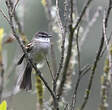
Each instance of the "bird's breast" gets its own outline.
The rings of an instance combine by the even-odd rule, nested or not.
[[[45,57],[48,53],[50,47],[50,43],[45,43],[47,42],[43,43],[44,42],[40,43],[39,44],[34,46],[31,53],[31,58],[33,59],[34,63],[38,63],[37,64],[42,62],[43,61]]]

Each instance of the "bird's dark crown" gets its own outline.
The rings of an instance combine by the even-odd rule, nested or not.
[[[49,38],[53,36],[51,35],[46,32],[37,32],[37,34],[36,32],[34,36],[37,38],[39,37],[42,38]]]

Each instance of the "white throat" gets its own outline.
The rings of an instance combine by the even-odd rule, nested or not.
[[[50,39],[48,38],[39,38],[37,39],[36,40],[36,41],[45,43],[43,42],[48,43],[50,42]]]

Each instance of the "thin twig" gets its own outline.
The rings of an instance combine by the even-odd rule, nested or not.
[[[24,32],[23,32],[23,28],[19,20],[19,19],[15,10],[16,6],[14,6],[14,4],[13,4],[12,0],[9,0],[10,1],[9,3],[10,3],[11,9],[13,11],[11,13],[14,16],[14,19],[18,27],[18,30],[20,34],[23,34]],[[18,4],[19,0],[17,0],[16,5]],[[15,8],[14,7],[15,7]]]
[[[73,28],[72,24],[73,26],[72,22],[73,24],[73,19],[72,14],[73,16],[73,0],[70,0],[71,7],[70,18],[69,32],[70,31],[69,37],[69,41],[67,42],[69,42],[67,51],[67,55],[65,59],[65,62],[62,74],[63,75],[62,78],[58,91],[58,100],[59,100],[61,95],[62,95],[64,87],[65,82],[66,80],[66,76],[68,68],[68,67],[70,60],[72,52],[72,48],[73,44],[72,46],[73,38],[74,31]]]
[[[109,6],[108,7],[106,16],[105,21],[105,27],[107,27],[108,23],[108,21],[112,7],[112,0],[109,0]]]
[[[72,102],[71,106],[71,110],[73,110],[75,106],[77,94],[77,91],[80,83],[81,77],[80,64],[80,56],[78,44],[78,40],[77,42],[78,39],[76,39],[77,47],[78,51],[77,49],[78,53],[78,64],[79,68],[78,72],[79,70],[78,77],[75,88],[73,94]],[[92,0],[88,0],[88,1],[85,6],[84,9],[83,9],[79,19],[78,20],[74,28],[74,30],[77,28],[81,21],[81,20],[87,9]]]
[[[107,47],[105,46],[103,50],[102,51],[101,55],[99,56],[102,57],[103,56],[105,52]],[[110,35],[109,34],[108,43],[109,43],[111,39],[112,33],[112,31]]]
[[[48,18],[48,30],[51,34],[52,27],[52,24],[53,20],[51,15],[52,1],[53,0],[46,0],[46,5],[44,6],[45,8],[46,14]],[[51,59],[53,70],[53,78],[56,77],[57,67],[57,65],[56,60],[57,62],[54,48],[54,42],[52,38],[51,41]],[[53,82],[53,91],[56,96],[55,87],[56,83],[54,79]],[[55,105],[54,108],[55,110]],[[58,108],[58,105],[57,106]]]
[[[68,104],[66,104],[64,108],[64,110],[68,110]]]
[[[110,52],[111,44],[110,40],[112,36],[109,37],[109,40],[108,40],[106,32],[108,25],[109,18],[112,7],[112,0],[109,0],[109,2],[107,10],[104,10],[103,23],[103,27],[102,25],[103,29],[102,29],[103,31],[104,39],[106,46],[107,47],[103,49],[105,50],[101,53],[104,53],[107,48],[107,53],[108,51],[107,56],[107,57],[105,61],[104,70],[104,75],[102,75],[103,78],[101,88],[101,103],[99,107],[100,110],[104,110],[102,109],[107,110],[108,108],[109,107],[105,105],[108,105],[109,93],[109,88],[111,84],[112,80],[112,54]]]
[[[85,74],[89,73],[87,72],[91,70],[92,65],[88,65],[83,69],[81,70],[81,74],[80,78],[83,78],[81,77],[85,76]]]
[[[87,38],[87,35],[90,30],[97,20],[100,15],[102,8],[103,7],[99,6],[94,14],[92,18],[88,23],[85,30],[84,31],[84,32],[79,43],[80,43],[79,46],[81,50],[82,45],[83,47],[84,42]]]
[[[17,0],[12,10],[12,14],[14,14],[16,8],[19,2],[19,0]]]
[[[84,109],[89,97],[91,88],[92,86],[92,84],[95,72],[97,65],[98,62],[101,56],[101,53],[103,48],[104,42],[105,33],[103,30],[102,35],[102,39],[101,40],[99,49],[95,60],[93,66],[90,78],[88,87],[86,92],[86,96],[85,96],[83,104],[81,106],[80,110],[83,110]],[[108,24],[104,25],[107,26],[107,25]],[[107,20],[108,20],[108,19],[107,18]],[[107,21],[106,22],[107,24]]]
[[[72,4],[71,7],[70,20],[70,24],[69,28],[70,32],[69,37],[69,41],[67,53],[67,56],[65,60],[64,68],[62,73],[63,75],[60,86],[58,90],[58,99],[60,99],[60,95],[61,96],[63,91],[63,87],[65,82],[66,75],[69,63],[71,55],[72,44],[74,31],[76,30],[82,19],[89,5],[92,1],[93,0],[88,0],[81,13],[78,20],[77,21],[75,26],[73,27],[72,28],[73,17],[72,19],[73,7],[73,2],[74,1],[70,0],[70,4]]]
[[[73,31],[76,30],[76,29],[80,23],[82,19],[82,18],[84,15],[88,7],[93,0],[88,0],[83,9],[79,18],[76,23],[76,24],[73,29]]]
[[[54,80],[54,79],[50,66],[49,62],[46,56],[45,55],[45,59],[49,69],[52,80]]]
[[[3,64],[0,64],[0,102],[1,104],[3,94],[4,82],[4,69]],[[1,63],[2,63],[2,62],[1,61]]]
[[[84,100],[80,108],[80,110],[83,110],[85,107],[88,101],[90,94],[93,81],[95,73],[97,66],[98,62],[100,59],[100,55],[102,51],[104,43],[104,36],[102,33],[102,38],[101,39],[99,48],[94,62],[93,65],[92,69],[91,74],[88,85],[84,99]]]
[[[78,59],[78,77],[75,88],[72,98],[71,109],[72,110],[75,108],[75,104],[77,99],[77,92],[80,82],[81,70],[80,59],[80,55],[79,44],[79,40],[78,42],[79,38],[78,40],[79,36],[79,30],[80,28],[77,29],[76,42],[77,49]]]
[[[80,75],[81,64],[80,63],[80,56],[79,43],[79,30],[80,28],[77,29],[76,42],[77,48],[78,60],[78,69]]]
[[[1,8],[0,11],[3,16],[7,21],[10,25],[10,22],[8,18],[5,14]]]
[[[65,44],[66,28],[66,25],[64,30],[64,28],[61,21],[62,21],[59,13],[59,1],[57,0],[56,1],[57,15],[58,20],[57,21],[58,24],[60,28],[62,37],[62,41],[61,52],[61,56],[59,64],[59,67],[56,74],[55,83],[58,83],[57,82],[57,81],[59,77],[61,71],[63,67],[64,58]],[[56,89],[56,84],[55,84],[54,85],[54,89]],[[66,24],[66,23],[65,22],[65,24]]]
[[[109,17],[109,15],[106,16],[105,10],[104,12],[103,25],[103,30],[104,38],[106,46],[108,52],[109,64],[109,72],[111,77],[112,73],[112,68],[111,70],[112,64],[112,57],[110,53],[110,43],[108,43],[108,41],[106,33],[107,24],[106,23],[108,20],[109,19],[105,17]],[[106,22],[106,20],[107,20],[107,21]],[[112,81],[112,78],[111,79]]]
[[[106,14],[104,10],[103,24],[103,31],[105,42],[108,52],[109,52],[109,46],[108,39],[106,33],[106,20],[105,22],[106,18]]]
[[[108,40],[106,35],[106,31],[108,24],[108,22],[110,14],[112,7],[112,0],[109,0],[109,4],[106,15],[104,12],[103,26],[104,37],[107,48],[109,61],[109,76],[112,83],[112,53],[111,55],[110,50],[111,46],[110,48],[111,44],[110,41],[108,44]],[[111,37],[112,37],[112,36],[111,35]]]
[[[64,48],[65,38],[65,34],[63,26],[61,20],[59,12],[59,6],[58,8],[59,4],[58,2],[60,1],[56,0],[56,4],[57,12],[57,18],[58,18],[57,22],[61,31],[62,39],[62,43],[61,50],[62,48],[61,53],[61,57],[58,70],[56,74],[56,82],[59,76],[59,74],[63,66],[64,54]]]
[[[46,0],[46,6],[45,7],[46,15],[48,19],[48,30],[51,34],[52,27],[52,24],[53,20],[51,15],[52,1],[53,0]],[[54,42],[52,38],[51,40],[51,60],[53,69],[53,73],[54,77],[56,76],[57,66],[56,60],[57,62],[55,53],[54,48]]]

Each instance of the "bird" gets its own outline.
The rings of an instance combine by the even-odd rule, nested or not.
[[[43,61],[49,52],[49,50],[51,46],[50,40],[52,37],[52,35],[47,33],[48,32],[36,32],[33,37],[31,41],[29,42],[25,48],[26,48],[29,58],[32,60],[33,64],[37,65]],[[32,68],[33,68],[31,64],[29,64],[31,63],[27,61],[25,69],[23,75],[20,85],[20,89],[23,89],[27,91],[30,90],[32,90],[32,82],[31,78]],[[23,61],[25,58],[25,54],[23,54],[17,63],[17,65],[20,65]]]

